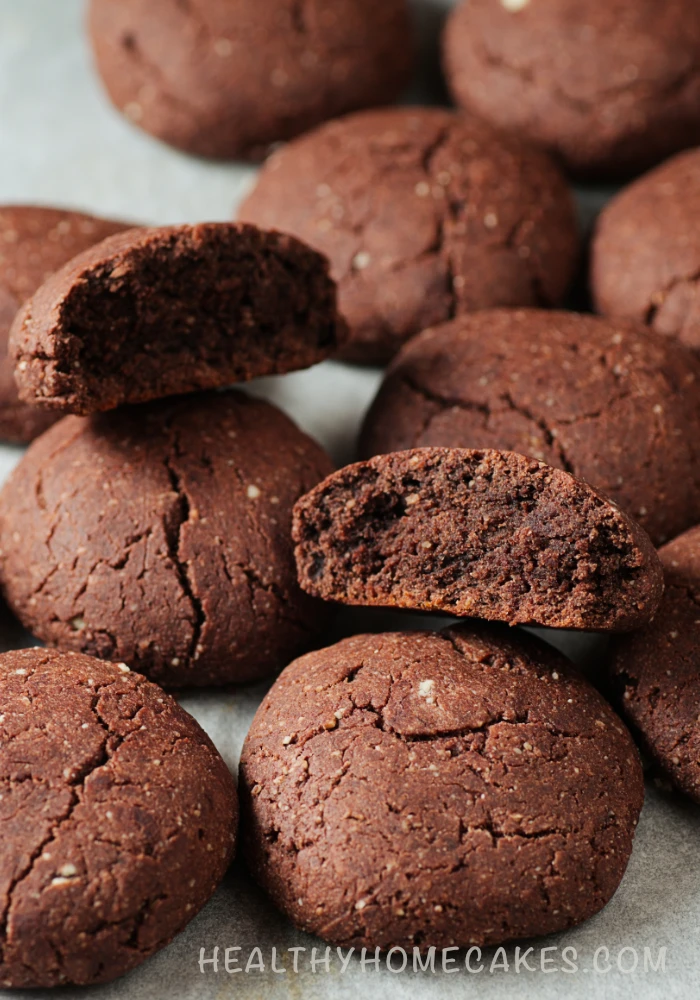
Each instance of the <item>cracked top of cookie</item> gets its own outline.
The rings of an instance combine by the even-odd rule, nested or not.
[[[639,172],[700,141],[700,6],[693,0],[463,0],[451,14],[443,40],[446,79],[457,103],[488,121],[556,152],[575,173],[590,177],[617,177]]]
[[[643,797],[641,764],[629,733],[601,696],[557,652],[530,637],[491,627],[464,624],[439,634],[415,632],[356,636],[298,659],[283,672],[260,706],[243,747],[239,784],[245,853],[258,880],[296,924],[335,943],[358,947],[482,945],[565,929],[592,915],[610,899],[625,870]]]
[[[12,323],[19,308],[53,272],[63,266],[74,256],[107,237],[128,228],[126,224],[65,210],[29,205],[0,205],[0,438],[26,444],[58,419],[58,414],[20,402],[14,378],[14,364],[7,353],[7,343]]]
[[[428,326],[468,311],[500,305],[556,305],[564,296],[576,265],[578,242],[573,200],[557,167],[545,155],[500,134],[482,122],[438,108],[407,107],[360,113],[328,124],[281,149],[268,160],[239,213],[243,220],[293,233],[327,255],[339,287],[340,306],[351,327],[351,337],[343,355],[364,362],[385,361],[411,336]]]
[[[180,397],[89,418],[66,417],[32,445],[0,494],[0,572],[8,601],[26,628],[52,645],[126,662],[167,686],[236,682],[255,678],[280,667],[305,648],[323,619],[323,610],[297,585],[290,534],[292,504],[333,468],[322,449],[273,406],[235,392]]]
[[[256,0],[90,0],[89,29],[98,70],[112,100],[131,122],[177,148],[206,157],[259,159],[266,154],[273,143],[288,140],[320,122],[357,108],[393,103],[408,80],[413,64],[412,26],[407,0],[275,0],[261,3]]]
[[[622,713],[639,735],[644,749],[666,778],[696,801],[700,801],[700,528],[696,526],[659,550],[665,576],[664,598],[654,621],[641,631],[615,641],[611,666],[613,682],[619,694]]]
[[[69,210],[31,205],[1,205],[0,210],[0,290],[13,298],[16,310],[51,275],[78,254],[108,237],[132,227],[127,224]]]
[[[225,764],[202,729],[171,697],[123,664],[106,663],[83,655],[29,648],[0,655],[0,986],[10,988],[105,982],[128,971],[168,943],[203,906],[223,876],[233,853],[237,813],[235,785]]]
[[[609,316],[625,316],[648,324],[659,333],[676,337],[692,348],[700,349],[700,162],[700,150],[694,149],[677,156],[627,187],[607,204],[598,218],[592,253],[592,291],[598,311]]]
[[[10,346],[20,398],[27,402],[79,414],[107,411],[125,403],[136,403],[200,389],[220,388],[255,377],[306,368],[334,354],[347,335],[345,325],[337,310],[335,285],[328,273],[328,262],[318,253],[291,236],[230,223],[205,224],[133,229],[114,235],[78,255],[45,281],[18,313],[10,331]]]
[[[365,420],[360,447],[363,456],[423,446],[494,448],[520,452],[572,473],[610,496],[646,529],[657,545],[700,521],[700,364],[689,350],[630,322],[562,312],[530,310],[493,310],[462,318],[430,330],[413,339],[395,359]]]
[[[658,557],[647,535],[612,502],[569,474],[509,451],[425,448],[379,456],[338,470],[299,500],[294,509],[293,535],[299,579],[307,593],[343,604],[407,608],[503,622],[587,630],[628,631],[651,620],[661,600],[663,581]]]

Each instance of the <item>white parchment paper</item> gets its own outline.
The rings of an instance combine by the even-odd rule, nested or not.
[[[325,957],[325,943],[296,932],[270,905],[237,862],[210,904],[172,945],[124,979],[99,989],[58,991],[67,1000],[80,996],[104,1000],[211,1000],[228,997],[305,1000],[384,996],[389,1000],[477,997],[487,1000],[506,998],[689,998],[700,991],[700,810],[649,785],[632,861],[619,892],[603,913],[570,933],[520,945],[533,948],[517,971],[515,947],[470,958],[473,972],[466,971],[462,954],[453,953],[445,971],[437,961],[435,972],[392,972],[351,957],[344,972],[334,949],[329,956],[330,972],[310,961]],[[70,207],[141,222],[160,223],[229,219],[254,176],[254,168],[196,160],[170,150],[130,127],[109,105],[94,75],[82,29],[81,0],[0,0],[0,202],[29,202]],[[339,465],[352,457],[356,429],[381,377],[379,372],[326,363],[306,372],[258,381],[250,390],[274,401],[331,451]],[[266,684],[225,692],[192,693],[180,699],[210,734],[234,771],[243,739]],[[413,100],[440,101],[441,89],[436,70],[436,34],[449,0],[414,0],[426,52],[420,81],[410,93]],[[350,611],[340,616],[332,636],[387,627],[407,627],[406,617]],[[594,638],[549,636],[594,673],[605,647]],[[0,479],[4,478],[22,453],[20,449],[0,446]],[[604,191],[580,192],[585,217],[604,201]],[[200,968],[200,948],[210,960],[218,946],[218,972],[211,961]],[[28,990],[26,1000],[45,994]]]

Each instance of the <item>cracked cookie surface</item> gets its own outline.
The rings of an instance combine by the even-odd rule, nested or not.
[[[532,638],[492,627],[463,625],[440,633],[392,633],[356,636],[298,659],[283,672],[260,706],[244,744],[240,772],[242,846],[255,876],[280,908],[300,927],[339,945],[374,948],[484,945],[562,930],[581,922],[602,908],[612,896],[626,868],[644,795],[640,760],[628,732],[601,696],[557,652]]]
[[[495,124],[556,152],[575,173],[585,176],[613,177],[642,171],[680,150],[700,143],[700,9],[694,0],[464,0],[450,15],[444,37],[444,69],[455,102]]]
[[[700,150],[691,150],[675,157],[630,185],[608,203],[598,218],[592,252],[591,287],[597,311],[608,316],[624,316],[649,325],[659,333],[675,337],[695,350],[700,350]]]
[[[250,681],[278,668],[307,646],[324,617],[322,607],[299,590],[290,537],[292,504],[333,468],[322,449],[273,406],[232,391],[176,398],[91,418],[66,417],[32,445],[0,494],[0,575],[8,602],[27,629],[52,645],[125,662],[166,686]]]
[[[334,354],[347,333],[336,307],[336,288],[328,273],[328,263],[320,254],[288,235],[230,223],[205,224],[133,229],[105,240],[76,257],[47,280],[25,304],[14,320],[10,334],[10,353],[15,362],[15,376],[22,400],[82,415],[201,389],[220,388],[256,377],[307,368]]]
[[[14,443],[27,443],[56,421],[59,415],[20,401],[14,377],[14,364],[7,351],[10,328],[17,312],[23,304],[49,276],[78,254],[109,236],[129,227],[125,224],[65,210],[22,205],[0,207],[0,437]]]
[[[327,119],[358,108],[392,103],[408,81],[413,62],[412,28],[406,0],[276,0],[272,3],[242,0],[90,0],[89,28],[98,71],[113,102],[133,123],[162,140],[188,152],[202,156],[233,159],[262,157],[273,143],[291,138]]]
[[[700,803],[700,527],[695,527],[658,550],[665,573],[666,586],[663,601],[653,622],[640,631],[615,641],[611,666],[613,682],[619,691],[621,712],[639,737],[645,752],[678,789]]]
[[[556,305],[563,299],[574,270],[579,249],[573,200],[558,169],[547,156],[498,133],[481,122],[437,108],[394,108],[357,114],[326,125],[272,155],[239,212],[242,220],[292,233],[327,255],[339,287],[339,305],[351,328],[351,340],[343,349],[344,356],[359,362],[386,362],[409,337],[429,326],[468,311],[500,305]]]
[[[234,782],[223,760],[199,725],[160,688],[124,667],[77,654],[32,648],[0,655],[0,988],[38,987],[106,982],[129,971],[165,945],[195,916],[219,884],[233,855],[238,807]]]
[[[424,446],[504,449],[526,454],[569,472],[607,494],[644,527],[657,545],[700,521],[700,407],[697,402],[700,366],[690,350],[624,320],[605,320],[572,313],[494,310],[468,317],[424,332],[407,344],[394,361],[365,420],[360,443],[361,457]]]
[[[299,581],[309,594],[345,604],[407,608],[503,622],[588,630],[623,631],[637,628],[651,619],[660,602],[663,587],[661,566],[647,534],[606,498],[566,473],[508,451],[426,448],[384,455],[338,470],[299,500],[294,509],[293,534]]]

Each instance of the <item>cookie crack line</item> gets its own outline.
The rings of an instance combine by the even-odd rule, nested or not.
[[[438,257],[445,264],[449,289],[449,309],[445,320],[456,318],[458,307],[456,286],[457,270],[445,230],[447,223],[457,224],[460,220],[460,211],[471,202],[469,186],[465,183],[465,189],[451,197],[448,189],[444,188],[443,197],[436,201],[434,221],[436,229],[435,239],[422,250],[410,256],[381,264],[381,272],[391,274],[399,273],[416,263]],[[449,142],[455,132],[459,133],[459,124],[453,122],[441,126],[434,137],[424,148],[416,150],[416,155],[411,164],[412,168],[422,173],[431,188],[435,186],[442,187],[434,163],[437,156]],[[355,255],[364,251],[364,231],[372,220],[372,206],[368,204],[356,222],[349,222],[343,219],[334,221],[334,228],[355,237],[358,242]],[[517,243],[517,234],[529,220],[525,217],[518,219],[508,234],[493,247],[497,249],[505,248],[512,249]],[[383,184],[390,188],[392,176],[403,172],[403,167],[384,166],[381,178]],[[529,269],[536,301],[548,302],[548,298],[538,293],[541,276]],[[355,270],[351,262],[347,269],[334,275],[339,282],[349,277]],[[336,141],[336,148],[343,145]],[[487,246],[483,249],[487,252],[491,247]]]
[[[246,561],[237,560],[231,563],[226,559],[225,552],[221,550],[221,558],[224,572],[228,580],[232,583],[231,566],[236,567],[244,576],[249,587],[251,608],[253,607],[253,594],[255,589],[272,595],[277,601],[279,606],[278,611],[280,618],[299,628],[305,633],[310,633],[314,631],[313,627],[292,614],[290,608],[290,598],[276,582],[265,580],[261,573],[253,566],[253,561],[248,551]],[[251,513],[250,508],[246,506],[245,511],[246,520],[251,530],[260,540],[264,547],[268,543],[259,523]],[[236,464],[230,467],[242,490],[246,490],[247,483]]]
[[[631,83],[627,81],[601,88],[592,99],[576,98],[564,90],[552,79],[547,79],[547,87],[562,103],[583,116],[588,116],[599,111],[601,102],[606,103],[617,98],[623,94],[637,91],[648,92],[650,81],[642,79]],[[491,67],[514,76],[523,83],[537,85],[539,81],[535,66],[514,66],[489,49],[485,42],[476,37],[475,42],[480,51],[485,62]],[[700,75],[700,69],[691,63],[686,70],[667,83],[655,96],[655,103],[662,103],[674,97]]]
[[[663,286],[652,294],[651,299],[644,313],[643,319],[646,325],[653,327],[655,323],[658,313],[666,298],[679,286],[685,284],[695,284],[700,282],[700,268],[688,274],[676,276]],[[654,301],[659,297],[662,301]]]
[[[253,566],[237,562],[233,564],[245,577],[251,594],[251,607],[253,602],[253,593],[257,590],[272,596],[278,603],[277,613],[280,619],[288,622],[306,634],[312,634],[314,630],[312,626],[290,612],[288,598],[280,586],[273,581],[265,581]],[[224,568],[227,578],[231,581],[230,568],[222,554]]]
[[[567,842],[584,831],[562,832],[556,829],[532,835],[516,834],[494,834],[489,820],[481,824],[465,825],[460,818],[460,836],[472,833],[485,832],[491,834],[494,846],[499,840],[518,839],[527,841],[546,840],[558,837]],[[433,875],[441,873],[451,875],[470,867],[470,859],[474,849],[467,844],[463,844],[463,853],[459,858],[446,865],[421,865],[414,869],[408,868],[405,873],[408,880],[419,875]],[[375,904],[386,883],[386,873],[369,888],[361,888],[359,884],[359,876],[355,876],[355,887],[346,891],[345,896],[355,899],[360,895],[364,903],[363,910]],[[560,877],[556,864],[557,849],[553,844],[548,861],[548,870],[537,875],[539,886],[545,899],[549,902],[548,887],[545,880]],[[325,924],[320,936],[327,936],[336,921]],[[375,831],[391,847],[391,838],[376,827]],[[367,923],[361,924],[363,937],[368,937]],[[597,888],[595,873],[591,872],[589,878]],[[454,910],[453,905],[446,901],[443,906]],[[421,904],[417,900],[410,909],[414,909]],[[295,851],[296,855],[306,848],[302,847]],[[401,900],[405,908],[409,901]]]
[[[408,388],[428,401],[442,408],[436,413],[430,414],[415,437],[414,446],[419,438],[427,431],[432,423],[446,407],[481,413],[484,418],[484,427],[487,428],[494,411],[490,403],[480,403],[456,398],[452,399],[430,391],[406,374],[401,374],[402,379]],[[575,465],[568,457],[556,434],[542,417],[537,417],[532,411],[515,401],[509,391],[505,391],[499,397],[509,410],[522,416],[539,429],[542,433],[546,444],[557,452],[562,469],[571,475],[578,476]],[[590,415],[586,414],[582,419],[595,419],[600,413]]]
[[[436,216],[437,233],[435,243],[428,249],[428,254],[436,254],[445,264],[449,289],[449,306],[447,319],[454,319],[457,313],[456,270],[453,258],[449,249],[446,231],[446,222],[450,221],[454,224],[459,220],[456,207],[446,189],[444,196],[446,211],[445,215],[439,211]],[[434,161],[451,137],[454,127],[449,124],[440,129],[434,141],[423,151],[422,166],[425,173],[432,183],[435,179]],[[463,197],[461,201],[468,200]]]
[[[348,698],[352,706],[350,713],[334,714],[332,725],[330,720],[309,732],[299,741],[297,734],[290,734],[289,742],[284,745],[301,751],[309,741],[330,731],[345,728],[344,723],[356,712],[373,718],[367,720],[367,725],[357,730],[357,737],[364,728],[375,728],[407,745],[438,740],[483,735],[489,737],[491,729],[501,725],[537,727],[553,737],[566,741],[594,741],[599,737],[593,733],[588,735],[576,732],[570,732],[545,720],[531,720],[529,708],[520,714],[514,713],[510,718],[504,713],[492,712],[488,721],[478,726],[468,725],[447,729],[436,729],[426,734],[405,735],[385,721],[384,712],[389,702],[394,685],[404,679],[401,672],[397,677],[389,673],[389,691],[384,701],[379,704],[371,701],[366,704],[358,703],[352,690],[344,691],[340,687],[337,692],[339,699]],[[351,684],[366,666],[364,661],[355,666],[342,683]],[[446,632],[441,634],[459,655],[463,657],[463,652],[450,635]],[[484,665],[469,661],[469,665],[478,669]],[[481,756],[486,756],[475,748],[470,748]]]
[[[522,829],[506,830],[490,815],[478,823],[466,823],[460,816],[460,835],[477,831],[487,831],[495,844],[498,840],[516,840],[534,841],[556,836],[568,839],[586,834],[585,826],[577,825],[548,827],[530,832]],[[352,776],[346,758],[352,748],[362,736],[364,726],[349,732],[350,740],[343,750],[339,770],[330,776],[330,783],[316,804],[321,810],[321,821],[314,828],[321,832],[325,826],[325,808],[347,776]],[[490,729],[501,724],[528,724],[527,719],[513,721],[505,718],[496,718],[483,726],[464,730],[460,733],[436,733],[422,738],[427,741],[445,736],[488,734]],[[359,712],[370,712],[378,717],[370,726],[377,726],[381,731],[406,743],[415,742],[407,737],[403,737],[393,729],[380,725],[381,710],[357,705],[353,700],[353,709]],[[544,723],[535,723],[548,732],[563,739],[584,740],[595,740],[596,735],[568,734]],[[493,781],[488,771],[467,765],[472,773],[486,786],[492,789],[501,787],[499,781]],[[298,845],[291,841],[290,846],[296,855],[307,848],[316,846],[315,840]],[[293,744],[298,753],[310,739],[322,734],[324,728],[311,734],[301,743]],[[386,802],[390,812],[400,814],[405,810],[392,808],[391,802]],[[511,770],[499,760],[495,761],[509,774]],[[473,752],[484,758],[480,749],[472,748]],[[280,829],[274,826],[270,831],[279,835]],[[275,754],[275,759],[279,764],[284,759]],[[435,866],[430,870],[440,870],[442,866]],[[491,765],[495,762],[486,756],[486,759]],[[310,780],[305,773],[304,784]]]
[[[135,547],[152,536],[153,528],[147,528],[135,534],[128,539],[122,552],[116,559],[101,557],[91,564],[85,574],[85,578],[72,597],[73,611],[73,617],[83,614],[82,609],[76,606],[87,590],[90,585],[91,579],[98,567],[105,567],[118,572],[124,569],[128,564]],[[37,596],[41,593],[53,576],[61,567],[56,565],[33,592],[33,596]],[[123,610],[125,598],[120,589]],[[141,579],[146,571],[142,571],[136,579]],[[73,563],[72,570],[77,566],[77,556]],[[99,628],[91,631],[101,631]]]
[[[575,466],[568,458],[556,434],[542,417],[538,417],[530,410],[521,404],[517,404],[510,393],[506,390],[502,397],[511,411],[519,414],[539,428],[543,434],[546,444],[557,452],[561,466],[565,471],[572,475],[576,475]]]
[[[120,737],[112,732],[99,711],[99,700],[104,689],[114,686],[116,681],[96,687],[90,708],[99,726],[106,733],[105,738],[93,761],[86,765],[68,784],[70,791],[70,800],[62,816],[58,817],[51,827],[48,834],[31,853],[27,863],[23,868],[11,881],[6,891],[5,903],[0,913],[0,966],[4,960],[4,944],[7,939],[7,926],[15,895],[19,886],[31,876],[36,862],[44,852],[46,847],[56,839],[62,826],[70,820],[75,810],[82,802],[82,792],[86,782],[91,775],[109,763],[128,736]],[[27,680],[31,678],[32,674],[28,674]]]
[[[457,269],[451,252],[452,248],[445,231],[448,222],[456,226],[460,223],[460,210],[470,203],[471,186],[469,174],[467,174],[465,190],[459,192],[458,196],[452,197],[447,186],[444,191],[445,212],[438,211],[436,217],[437,237],[433,245],[416,259],[436,254],[445,264],[449,284],[450,302],[447,320],[454,320],[458,312],[458,298],[456,289]],[[454,122],[440,129],[436,138],[423,152],[422,161],[423,169],[431,184],[435,183],[440,187],[440,181],[433,162],[448,143],[454,132],[459,130]],[[519,244],[518,237],[531,220],[527,213],[515,220],[506,235],[495,244],[487,244],[482,247],[486,254],[492,250],[516,250]],[[526,261],[520,258],[527,268],[534,301],[538,305],[551,305],[550,297],[545,294],[543,288],[543,275],[533,259]]]
[[[201,651],[201,642],[203,630],[206,624],[206,616],[203,604],[197,593],[191,575],[190,563],[182,558],[181,553],[182,527],[191,520],[192,506],[181,477],[174,465],[174,461],[178,456],[179,447],[176,435],[173,440],[173,453],[164,459],[164,463],[172,489],[177,497],[177,522],[173,525],[164,524],[169,555],[175,568],[182,591],[190,604],[193,616],[192,629],[192,636],[187,654],[188,664],[198,659]]]

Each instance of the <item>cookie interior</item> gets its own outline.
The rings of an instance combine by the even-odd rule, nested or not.
[[[20,389],[24,398],[83,413],[110,409],[123,402],[138,402],[200,388],[212,388],[266,374],[306,367],[332,353],[340,327],[335,309],[335,290],[322,257],[295,240],[245,227],[212,225],[145,231],[106,241],[45,284],[29,305],[14,339]]]
[[[653,615],[662,592],[661,569],[646,534],[609,502],[569,475],[513,453],[431,448],[379,457],[338,471],[298,503],[295,514],[296,558],[302,584],[312,594],[343,603],[413,608],[520,624],[538,624],[564,628],[624,630],[638,626]]]

